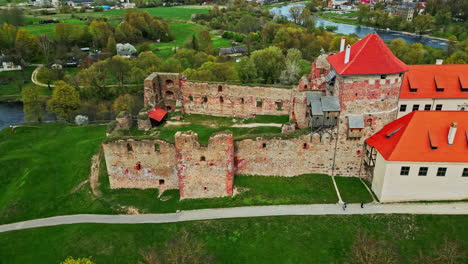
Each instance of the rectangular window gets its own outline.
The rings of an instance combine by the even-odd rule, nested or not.
[[[256,107],[262,107],[262,101],[261,100],[257,100],[256,103]]]
[[[447,168],[440,167],[439,169],[438,167],[437,176],[445,176],[446,174]]]
[[[430,104],[426,104],[424,108],[424,110],[428,111],[431,110],[431,105]]]
[[[414,104],[412,110],[412,111],[416,111],[419,110],[419,104]]]
[[[462,173],[462,177],[468,177],[468,168],[464,168]]]
[[[400,105],[400,112],[406,112],[407,105]]]
[[[400,175],[403,176],[407,176],[409,175],[410,167],[404,166],[401,167]]]
[[[444,105],[441,104],[437,104],[435,110],[438,111],[442,110],[442,106]]]
[[[427,176],[428,171],[428,167],[420,167],[419,171],[418,176]]]

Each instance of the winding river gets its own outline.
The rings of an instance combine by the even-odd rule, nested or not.
[[[314,17],[317,26],[334,26],[338,28],[335,32],[347,35],[352,34],[356,34],[360,37],[363,37],[370,33],[376,33],[385,41],[390,41],[397,38],[401,38],[410,44],[416,43],[420,43],[424,45],[443,49],[447,48],[447,41],[424,36],[415,35],[407,33],[399,32],[395,31],[378,29],[364,26],[360,26],[338,23],[327,21],[317,17]],[[289,10],[291,8],[294,6],[306,6],[303,4],[294,4],[285,6],[277,7],[270,8],[270,12],[275,15],[279,15],[290,19]]]

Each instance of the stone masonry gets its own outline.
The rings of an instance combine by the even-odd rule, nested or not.
[[[205,198],[229,196],[233,195],[234,161],[234,150],[233,137],[230,132],[220,132],[211,136],[209,140],[208,146],[204,147],[199,144],[198,134],[191,132],[177,132],[175,139],[177,163],[177,170],[179,182],[180,199],[189,198]]]

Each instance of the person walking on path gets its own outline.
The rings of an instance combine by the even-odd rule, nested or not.
[[[364,202],[361,202],[361,208],[364,208]]]
[[[347,203],[346,202],[344,203],[342,209],[343,207],[343,211],[345,211],[347,207]]]

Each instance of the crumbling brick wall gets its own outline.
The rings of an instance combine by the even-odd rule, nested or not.
[[[235,85],[220,83],[192,82],[187,81],[182,85],[183,99],[183,108],[185,113],[204,114],[218,116],[249,117],[256,115],[289,115],[292,108],[292,103],[291,99],[292,93],[292,89],[254,86],[256,87]]]
[[[144,80],[144,104],[153,107],[157,106],[163,108],[168,111],[173,111],[176,107],[177,103],[182,97],[182,92],[180,88],[183,81],[183,76],[178,73],[153,73]]]
[[[177,167],[179,182],[180,199],[189,198],[205,198],[229,196],[233,195],[234,159],[234,148],[233,137],[230,132],[220,132],[211,136],[209,140],[208,146],[204,147],[199,144],[197,133],[190,131],[188,132],[177,132],[175,136],[175,141],[177,156]]]
[[[261,138],[244,140],[235,142],[236,149],[235,156],[236,174],[258,175],[271,176],[295,176],[310,173],[317,173],[330,174],[332,169],[333,159],[334,142],[333,135],[329,133],[320,134],[316,133],[312,135],[306,135],[290,139],[273,139],[265,140]]]
[[[161,192],[168,189],[178,189],[178,180],[176,166],[176,154],[174,145],[160,140],[144,140],[140,141],[130,140],[118,140],[113,142],[104,143],[103,146],[107,169],[111,188],[136,188],[140,189],[155,188],[159,189]]]

